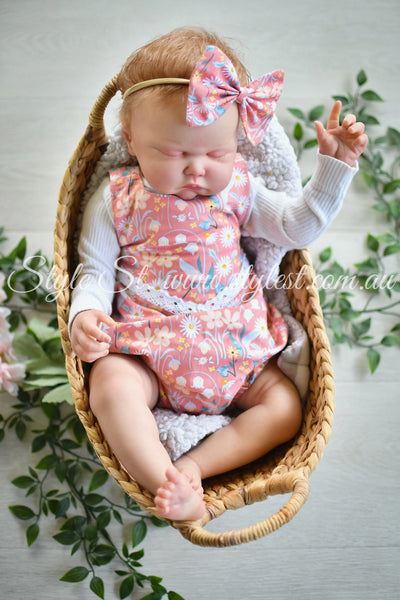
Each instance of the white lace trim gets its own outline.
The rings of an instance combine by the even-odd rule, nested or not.
[[[190,312],[196,312],[228,308],[238,303],[236,299],[238,295],[247,292],[247,284],[249,279],[250,267],[249,262],[245,256],[239,274],[221,291],[213,298],[208,300],[204,303],[198,303],[183,299],[177,296],[169,294],[166,289],[158,288],[152,283],[144,283],[141,279],[122,271],[120,273],[119,281],[125,288],[122,293],[128,293],[133,294],[148,305],[154,306],[158,309],[164,310],[172,314],[184,314]]]

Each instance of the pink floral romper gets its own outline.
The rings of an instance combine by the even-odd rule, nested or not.
[[[171,408],[177,412],[218,414],[228,407],[252,382],[268,358],[283,349],[287,341],[287,327],[279,311],[273,305],[266,305],[261,288],[240,245],[240,226],[245,222],[250,210],[249,179],[246,164],[238,154],[230,184],[219,194],[209,197],[199,196],[187,202],[176,196],[147,192],[137,166],[110,171],[113,216],[121,249],[117,267],[117,293],[113,316],[118,322],[112,336],[111,352],[140,355],[159,378],[161,406]]]

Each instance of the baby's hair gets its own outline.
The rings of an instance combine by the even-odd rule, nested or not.
[[[250,80],[248,72],[234,51],[225,40],[213,33],[201,28],[186,27],[176,29],[152,41],[131,54],[123,66],[118,77],[118,86],[122,93],[135,84],[147,80],[172,77],[189,79],[194,68],[209,44],[217,46],[229,57],[235,68],[241,85],[245,86]],[[163,97],[179,95],[186,100],[188,85],[165,84],[144,89],[129,96],[124,101],[121,111],[122,120],[127,116],[127,112],[134,102],[143,100],[150,95],[156,95]]]

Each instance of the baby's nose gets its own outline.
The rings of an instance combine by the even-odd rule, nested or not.
[[[204,164],[200,157],[193,157],[191,158],[190,158],[184,170],[184,174],[188,176],[194,176],[199,177],[204,175],[205,171]]]

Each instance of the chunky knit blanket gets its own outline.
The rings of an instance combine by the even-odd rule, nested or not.
[[[283,372],[294,382],[302,398],[307,392],[309,373],[309,351],[307,337],[303,328],[293,317],[285,290],[273,286],[279,270],[279,265],[287,249],[275,245],[262,239],[247,237],[243,235],[242,244],[254,269],[263,282],[268,282],[265,291],[266,299],[280,309],[288,324],[289,332],[288,344],[279,356],[278,363]],[[294,151],[288,138],[275,116],[270,124],[265,137],[258,146],[254,147],[241,135],[239,142],[239,151],[247,162],[249,170],[252,174],[261,178],[267,188],[284,192],[293,197],[300,197],[302,188],[300,173]],[[234,417],[226,415],[199,415],[177,414],[167,409],[156,408],[153,412],[158,426],[160,438],[172,460],[176,460],[207,436],[231,422]],[[85,192],[82,204],[82,210],[103,179],[111,169],[132,163],[120,126],[117,126],[110,136],[107,150],[99,160]]]

